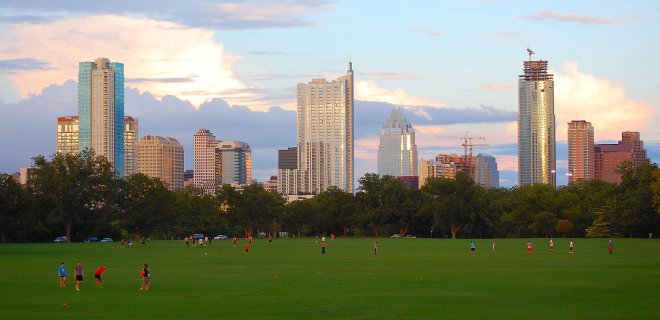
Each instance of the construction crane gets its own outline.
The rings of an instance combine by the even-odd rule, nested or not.
[[[526,49],[529,57],[529,61],[531,61],[531,55],[535,54],[529,47]]]
[[[489,144],[481,143],[473,143],[473,140],[481,140],[485,141],[485,137],[469,137],[467,133],[461,140],[464,142],[460,145],[464,147],[464,157],[468,163],[468,172],[470,177],[473,178],[473,166],[474,168],[473,159],[473,146],[486,146]]]

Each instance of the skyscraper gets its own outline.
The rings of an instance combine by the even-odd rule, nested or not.
[[[556,176],[555,125],[554,102],[554,86],[553,75],[547,72],[548,61],[532,61],[530,52],[530,61],[524,61],[524,74],[519,76],[518,84],[519,88],[518,143],[518,153],[519,185],[525,185],[543,183],[555,186]]]
[[[411,125],[404,116],[401,108],[394,108],[381,129],[380,138],[380,142],[378,150],[378,175],[390,175],[395,177],[406,176],[418,176],[418,171],[417,148],[415,142],[415,132]]]
[[[209,130],[201,129],[194,136],[194,147],[193,151],[194,171],[193,185],[203,189],[207,194],[215,194],[216,190],[224,184],[239,185],[244,185],[252,183],[252,163],[251,150],[248,144],[240,141],[226,141],[216,140],[214,135]]]
[[[575,120],[568,123],[568,173],[569,183],[579,180],[584,180],[593,179],[595,175],[594,133],[594,129],[590,122],[583,120]]]
[[[473,158],[474,166],[474,172],[473,179],[475,183],[486,187],[499,188],[499,173],[496,160],[493,156],[486,154],[480,153]]]
[[[91,149],[98,155],[105,156],[114,166],[119,176],[124,176],[124,69],[123,63],[111,62],[105,58],[99,58],[92,62],[79,62],[78,95],[79,130],[79,150]]]
[[[128,176],[137,172],[138,160],[138,121],[134,118],[127,115],[124,119],[124,160],[125,176]]]
[[[69,153],[78,154],[79,150],[79,116],[67,116],[65,117],[58,117],[57,120],[56,153],[62,153],[64,154]]]
[[[167,184],[168,188],[173,191],[183,187],[184,161],[184,150],[182,145],[174,138],[150,135],[141,138],[138,144],[137,150],[137,171],[151,177],[158,178]]]
[[[298,140],[298,170],[300,170],[300,190],[305,193],[316,194],[334,186],[346,192],[353,192],[354,167],[353,160],[354,145],[353,96],[353,74],[352,65],[350,61],[347,74],[329,82],[324,79],[314,79],[308,83],[298,83],[297,88],[297,118]]]

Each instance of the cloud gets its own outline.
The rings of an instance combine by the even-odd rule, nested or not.
[[[247,53],[249,54],[256,55],[289,55],[289,53],[280,51],[251,51]]]
[[[549,21],[570,22],[582,24],[612,24],[616,23],[616,20],[612,19],[598,17],[592,16],[587,16],[575,14],[563,14],[557,13],[552,10],[548,9],[542,9],[533,14],[521,17],[522,19],[540,21]]]
[[[36,70],[45,70],[52,69],[52,67],[47,61],[39,60],[31,58],[18,58],[15,59],[0,60],[0,71],[10,71],[27,70],[31,71]]]
[[[482,84],[479,89],[490,90],[494,90],[498,91],[505,90],[514,90],[515,86],[510,84],[498,83],[485,83],[487,84]]]
[[[444,103],[427,99],[415,97],[408,94],[403,89],[399,88],[393,90],[381,87],[373,81],[357,81],[355,90],[356,98],[360,100],[382,102],[405,106],[421,105],[428,106],[437,106],[439,107],[444,105]]]
[[[55,1],[37,1],[5,0],[0,3],[0,9],[4,13],[0,20],[12,23],[40,23],[56,21],[68,17],[81,17],[89,15],[129,15],[173,22],[184,26],[230,30],[297,27],[313,25],[314,23],[306,19],[307,15],[320,12],[327,12],[332,3],[328,1],[278,0],[226,1],[216,3],[204,0],[181,1],[177,0],[144,0],[140,1],[124,0],[116,0],[109,5],[104,2],[71,0]]]
[[[622,132],[628,130],[643,132],[656,117],[656,107],[646,102],[628,97],[625,90],[622,86],[614,84],[609,80],[579,71],[577,62],[566,62],[562,70],[555,73],[555,111],[557,122],[557,140],[567,140],[567,122],[574,120],[585,120],[591,122],[594,127],[596,140],[619,140]]]
[[[440,36],[444,34],[441,32],[429,30],[422,28],[415,28],[410,30],[413,32],[418,33],[428,36],[433,37],[435,37]]]
[[[27,69],[6,76],[23,96],[36,93],[51,83],[61,83],[67,79],[77,79],[78,63],[81,59],[90,61],[100,56],[125,63],[125,76],[131,84],[158,97],[175,95],[198,106],[207,100],[217,97],[216,92],[249,89],[234,73],[232,65],[241,58],[227,52],[221,44],[216,42],[212,31],[196,28],[189,28],[175,23],[153,20],[105,15],[63,19],[44,24],[19,24],[11,26],[8,31],[15,40],[0,42],[0,59],[16,60],[29,51],[32,61],[42,61],[41,66],[52,66],[52,68]],[[254,96],[228,97],[219,96],[232,104],[247,105],[256,109],[268,107],[268,103]],[[184,41],[162,41],[163,29],[167,29],[169,39],[187,39]]]

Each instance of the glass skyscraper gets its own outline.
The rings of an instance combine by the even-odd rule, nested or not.
[[[473,181],[474,179],[475,183],[486,187],[499,188],[499,173],[496,160],[493,156],[486,154],[480,153],[473,158],[475,172],[474,170]]]
[[[392,110],[391,114],[382,127],[380,135],[380,142],[378,150],[378,175],[388,175],[396,177],[405,176],[418,176],[418,169],[417,148],[415,142],[415,132],[411,125],[404,116],[401,108],[397,108]]]
[[[547,72],[548,61],[524,61],[524,74],[519,76],[518,84],[519,88],[518,142],[518,153],[519,185],[526,185],[542,183],[556,185],[555,117],[554,110],[554,86],[553,75]]]
[[[112,62],[105,58],[99,58],[92,62],[79,62],[78,91],[79,137],[79,150],[82,151],[86,149],[93,150],[96,155],[103,155],[113,164],[118,176],[123,177],[125,172],[124,163],[124,67],[122,63]]]

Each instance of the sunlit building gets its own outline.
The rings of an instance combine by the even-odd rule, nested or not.
[[[216,140],[214,135],[208,130],[204,129],[200,129],[194,136],[193,156],[194,166],[194,173],[193,184],[202,189],[209,194],[215,194],[216,190],[224,184],[229,184],[235,186],[246,185],[252,183],[252,157],[251,150],[248,144],[240,141],[226,141]]]
[[[586,180],[595,178],[595,164],[594,141],[594,129],[591,123],[584,120],[575,120],[568,123],[568,170],[567,174],[569,183],[579,180]]]
[[[79,151],[87,149],[94,151],[96,155],[101,155],[107,157],[108,161],[113,164],[119,176],[123,177],[125,172],[124,163],[124,67],[122,63],[112,62],[105,58],[99,58],[92,62],[79,62],[78,93],[79,140]]]
[[[138,160],[138,121],[134,118],[127,115],[124,119],[124,160],[125,176],[128,176],[137,172]]]
[[[405,176],[418,176],[418,170],[417,147],[415,143],[415,132],[411,125],[404,116],[401,108],[394,108],[390,115],[382,127],[380,135],[380,141],[378,149],[378,175],[388,175],[396,177]]]
[[[347,74],[329,82],[324,79],[314,79],[308,83],[297,83],[297,169],[278,169],[278,190],[285,194],[317,194],[324,191],[333,186],[347,192],[353,192],[354,174],[354,134],[353,107],[354,103],[353,72],[350,62]]]
[[[78,154],[79,152],[79,120],[78,116],[67,116],[63,117],[58,117],[57,120],[56,145],[56,153],[60,153],[65,154],[69,153]]]
[[[643,142],[640,138],[640,132],[635,132],[627,131],[622,133],[622,139],[616,144],[594,144],[595,162],[595,178],[614,183],[621,183],[621,174],[616,171],[623,162],[628,161],[636,166],[645,163],[650,163],[647,157],[647,153],[643,146]]]
[[[519,90],[518,143],[518,165],[519,185],[542,184],[556,185],[555,117],[554,110],[554,86],[553,75],[547,72],[548,62],[543,60],[535,61],[524,61],[524,74],[519,76],[518,84]]]
[[[184,150],[182,145],[174,138],[151,135],[147,135],[141,138],[137,146],[137,172],[142,173],[150,177],[157,178],[166,183],[169,189],[173,191],[183,187],[184,161]]]

